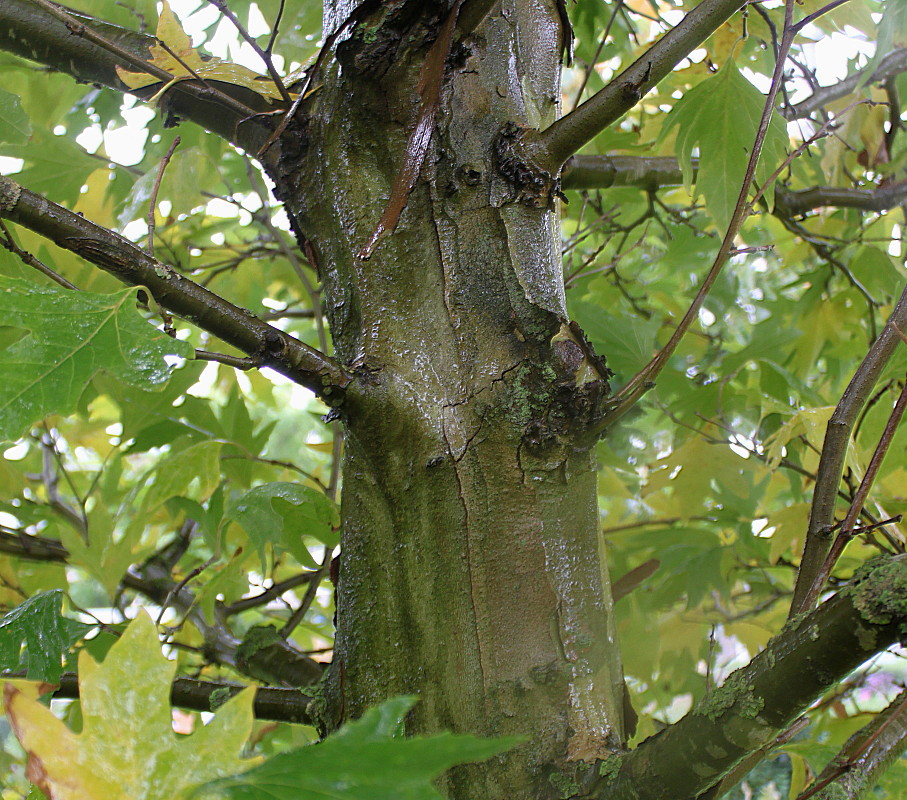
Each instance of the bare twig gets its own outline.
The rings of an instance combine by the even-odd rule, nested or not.
[[[76,286],[28,252],[18,246],[9,230],[3,221],[0,219],[0,230],[4,234],[4,238],[0,240],[0,245],[17,256],[23,263],[34,268],[64,288],[72,290],[79,290]]]
[[[321,574],[320,570],[313,570],[304,572],[282,581],[276,583],[254,596],[241,599],[223,607],[221,611],[226,617],[267,604],[272,600],[278,598],[284,593],[298,586],[309,583],[318,578]]]
[[[293,101],[279,73],[275,68],[271,54],[271,48],[273,44],[273,37],[269,42],[267,49],[263,50],[240,22],[236,16],[228,7],[225,0],[207,0],[207,2],[217,8],[223,15],[229,19],[240,35],[252,48],[262,60],[270,76],[278,90],[282,98],[289,106]],[[278,22],[283,10],[283,2],[278,15]]]
[[[180,143],[180,137],[176,136],[165,154],[162,158],[159,165],[155,181],[153,185],[149,202],[149,206],[147,223],[148,227],[147,250],[148,254],[153,258],[154,254],[155,210],[156,210],[158,193],[163,179],[164,172],[171,159],[174,152]]]
[[[286,639],[290,636],[297,626],[301,623],[315,598],[322,580],[327,577],[333,555],[333,547],[325,546],[322,562],[316,573],[312,578],[299,606],[292,614],[280,631],[281,638]]]
[[[242,357],[196,349],[195,354],[195,359],[221,363],[239,370],[246,371],[260,367],[263,363],[261,358],[252,356]]]
[[[907,405],[907,383],[906,381],[894,406],[861,482],[856,492],[838,533],[811,585],[802,600],[803,608],[810,608],[815,604],[830,574],[846,545],[856,535],[855,526],[893,438]]]

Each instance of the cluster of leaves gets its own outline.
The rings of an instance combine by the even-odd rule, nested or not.
[[[434,797],[429,779],[454,763],[487,757],[510,743],[394,739],[410,701],[386,705],[316,748],[295,749],[312,735],[293,726],[250,722],[250,696],[234,700],[182,747],[175,748],[165,690],[175,670],[213,680],[237,680],[236,664],[217,657],[217,635],[239,638],[262,625],[278,626],[293,649],[313,654],[331,647],[332,598],[323,583],[337,540],[338,443],[318,401],[272,376],[192,360],[195,349],[235,354],[229,346],[186,324],[170,337],[170,322],[104,273],[25,229],[7,228],[0,238],[40,260],[82,290],[70,292],[44,280],[12,251],[0,249],[0,370],[6,391],[0,403],[0,435],[8,442],[0,468],[0,603],[13,611],[0,622],[0,668],[32,679],[56,683],[77,648],[84,700],[68,706],[65,729],[17,683],[7,694],[7,711],[29,756],[49,773],[53,752],[66,755],[59,780],[107,781],[110,773],[79,762],[89,740],[121,743],[123,727],[139,723],[131,756],[150,759],[158,747],[205,763],[210,772],[180,771],[186,786],[147,787],[129,797],[169,797],[206,779],[224,779],[208,789],[234,797],[289,797],[287,773],[355,785],[344,797]],[[882,84],[866,81],[823,107],[835,120],[834,135],[813,138],[827,120],[820,114],[773,123],[755,182],[766,189],[740,235],[739,250],[710,294],[696,329],[659,379],[657,390],[602,443],[601,512],[613,573],[646,575],[618,604],[626,669],[645,737],[780,627],[786,614],[826,420],[905,284],[903,217],[840,207],[785,215],[777,194],[819,185],[872,190],[903,178],[907,159],[900,98],[907,96],[907,78],[897,74]],[[147,245],[148,201],[156,197],[155,252],[179,270],[311,345],[326,347],[317,281],[288,232],[254,162],[218,138],[188,125],[157,190],[158,164],[175,138],[163,115],[141,117],[132,100],[37,70],[21,59],[0,53],[0,155],[21,184]],[[644,365],[677,323],[715,253],[734,204],[763,102],[759,87],[774,67],[775,13],[754,5],[716,34],[615,127],[597,136],[588,153],[677,158],[677,177],[666,185],[573,192],[564,211],[564,257],[570,311],[623,383]],[[580,0],[569,7],[576,34],[574,66],[564,72],[566,110],[637,58],[680,12],[697,3]],[[884,53],[906,46],[903,1],[852,0],[817,20],[792,51],[806,77],[813,71],[808,38],[847,35]],[[859,678],[825,701],[809,744],[792,744],[793,790],[858,726],[868,684],[895,671]],[[846,484],[854,491],[904,379],[907,356],[900,352],[884,369],[877,396],[860,421],[848,456]],[[314,55],[321,26],[317,3],[288,3],[275,46],[289,74]],[[898,433],[873,496],[871,514],[883,520],[905,511],[906,434]],[[78,10],[134,29],[151,30],[158,16],[155,1],[79,0]],[[856,541],[839,564],[838,580],[879,549],[902,549],[902,536],[895,530]],[[125,629],[123,621],[149,600],[160,608],[172,660],[165,663],[146,618]],[[27,791],[21,752],[9,741],[1,765],[11,773],[3,798]],[[200,39],[230,27],[204,5],[182,21]],[[131,164],[118,163],[113,143],[122,131],[143,142]],[[870,73],[878,61],[856,47],[847,71]],[[250,764],[237,759],[251,732],[247,753],[274,757],[235,780]],[[784,96],[790,107],[816,86],[805,77]],[[60,591],[83,616],[91,626],[61,617]],[[271,22],[283,6],[278,0],[260,0],[255,7]],[[69,796],[120,796],[77,783]],[[230,0],[231,11],[248,22],[252,0]],[[206,755],[206,741],[217,733],[232,743]],[[809,141],[807,155],[786,162],[785,152]],[[123,774],[146,774],[140,764],[123,762]],[[823,4],[805,0],[798,13],[809,14]],[[171,582],[155,578],[163,563]]]
[[[784,621],[807,526],[813,484],[828,417],[904,288],[904,214],[829,207],[787,214],[777,196],[809,187],[838,186],[871,190],[903,179],[907,165],[907,143],[902,124],[907,77],[897,74],[880,87],[867,79],[878,62],[853,45],[847,72],[865,74],[856,91],[843,94],[811,117],[776,114],[754,183],[760,188],[783,166],[743,227],[734,256],[707,298],[698,324],[637,412],[602,444],[601,510],[613,573],[619,575],[641,568],[640,586],[618,603],[625,665],[638,704],[662,720],[671,720],[688,705],[677,696],[700,697],[710,684],[759,650]],[[614,128],[598,136],[589,153],[678,158],[675,188],[613,188],[571,196],[564,233],[569,307],[616,373],[616,385],[627,382],[669,336],[714,257],[733,208],[763,103],[761,92],[772,70],[778,35],[769,15],[755,7],[725,26]],[[577,63],[566,97],[570,105],[588,69],[588,93],[639,54],[662,5],[629,3],[610,6],[612,32],[590,70],[602,33],[600,5],[578,2]],[[851,2],[817,19],[792,55],[813,86],[790,80],[784,96],[787,109],[831,80],[817,69],[808,45],[828,37],[905,47],[904,3]],[[880,674],[862,676],[826,701],[827,714],[815,716],[811,733],[826,737],[827,745],[792,744],[795,797],[813,764],[821,764],[860,725],[859,712],[878,708],[903,677],[902,666],[889,660]],[[907,354],[902,347],[883,371],[873,400],[859,421],[848,453],[844,489],[853,495],[904,381]],[[905,512],[906,432],[900,430],[889,452],[868,513],[881,521]],[[842,579],[878,550],[903,552],[903,535],[897,529],[865,537],[848,549],[835,575]],[[890,796],[901,796],[904,776],[890,775]],[[658,726],[645,717],[639,736],[654,733]],[[784,153],[807,144],[804,155],[789,160]],[[807,2],[803,14],[817,11],[823,3]]]

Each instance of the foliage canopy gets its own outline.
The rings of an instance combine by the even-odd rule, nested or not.
[[[289,798],[300,780],[312,796],[437,798],[431,779],[455,764],[488,759],[518,742],[465,736],[401,739],[411,699],[392,700],[313,748],[312,710],[334,637],[333,562],[340,544],[342,428],[334,407],[353,371],[332,361],[325,291],[313,254],[293,232],[252,141],[186,120],[178,91],[199,91],[244,119],[266,119],[273,133],[291,105],[319,95],[302,70],[317,75],[324,41],[318,4],[243,0],[173,3],[73,0],[67,36],[88,42],[76,25],[83,14],[145,35],[139,40],[99,27],[117,69],[54,62],[52,31],[25,59],[12,33],[0,36],[0,177],[0,441],[0,604],[0,666],[11,680],[4,698],[11,729],[0,765],[8,774],[0,797],[68,797],[114,796],[88,781],[127,785],[79,756],[51,778],[50,751],[98,739],[94,756],[122,744],[121,730],[136,730],[123,776],[150,770],[164,734],[128,727],[138,719],[169,730],[169,684],[186,739],[178,784],[147,783],[139,797],[166,797],[218,777],[205,791],[235,798]],[[689,0],[578,0],[560,4],[573,29],[562,77],[561,114],[609,92],[637,93],[621,114],[572,147],[556,188],[567,311],[611,370],[616,410],[596,448],[601,545],[609,561],[628,699],[639,715],[631,747],[672,724],[781,632],[792,606],[807,611],[818,593],[838,589],[873,556],[905,553],[907,433],[897,425],[905,400],[907,168],[907,0],[754,2],[706,32],[645,92],[618,77],[700,4]],[[831,687],[807,714],[743,765],[783,753],[761,796],[796,798],[858,730],[869,744],[885,737],[863,726],[889,703],[887,731],[900,730],[903,661],[889,650]],[[413,135],[399,153],[404,184],[400,225],[429,144]],[[52,718],[21,679],[61,685],[57,697],[76,697],[76,671],[83,696]],[[32,14],[46,26],[55,19],[46,0],[9,0],[0,27]],[[713,262],[719,264],[679,346],[671,339]],[[420,83],[420,117],[401,130],[433,130],[448,109],[432,107]],[[896,768],[877,778],[890,798],[907,794],[907,772]],[[446,7],[500,15],[513,4],[466,0]],[[205,727],[201,717],[246,684],[261,685],[253,707],[250,691],[228,702]],[[150,610],[170,660],[165,664],[141,607]],[[447,66],[467,58],[451,27]],[[243,742],[247,757],[265,761],[241,779]],[[85,220],[119,235],[91,240]],[[899,732],[884,752],[895,759],[907,744]],[[829,544],[804,557],[807,532]],[[718,789],[731,791],[747,770],[738,768]],[[543,135],[530,153],[558,151]],[[865,753],[843,750],[851,766]]]

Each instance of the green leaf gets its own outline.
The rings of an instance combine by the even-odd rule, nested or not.
[[[262,765],[236,777],[215,781],[203,787],[194,796],[211,792],[231,800],[317,800],[324,797],[333,800],[441,800],[442,796],[431,782],[452,766],[484,760],[511,748],[521,741],[518,737],[482,739],[467,735],[446,734],[406,739],[401,737],[404,717],[415,702],[415,697],[394,698],[366,712],[360,720],[348,724],[323,742],[275,756]]]
[[[165,355],[191,356],[192,348],[188,343],[178,341],[149,325],[135,309],[135,288],[108,295],[68,291],[57,287],[39,286],[17,279],[0,276],[0,313],[6,323],[31,332],[0,353],[0,383],[5,388],[0,403],[0,439],[15,439],[32,423],[52,413],[66,414],[75,410],[80,396],[95,375],[103,371],[124,382],[147,389],[164,386],[171,372],[164,360]]]
[[[266,568],[266,548],[268,543],[277,550],[290,552],[301,564],[316,566],[303,541],[303,536],[310,536],[328,546],[336,546],[339,542],[337,530],[339,526],[339,514],[336,504],[322,493],[306,486],[287,482],[275,482],[256,487],[242,495],[229,509],[226,516],[242,526],[257,549],[262,562],[262,569]]]
[[[82,638],[94,627],[62,616],[62,590],[54,590],[34,595],[0,619],[0,670],[16,670],[24,660],[27,664],[27,679],[54,683],[58,681],[62,672],[63,656],[71,646]],[[28,652],[21,652],[24,646]]]
[[[597,352],[606,355],[608,367],[615,372],[615,383],[619,384],[627,381],[638,370],[649,361],[654,353],[656,337],[660,324],[660,320],[639,318],[621,320],[591,303],[579,302],[571,305],[571,312],[584,331]]]
[[[675,147],[688,191],[693,185],[693,151],[699,147],[699,168],[695,189],[704,195],[707,207],[720,230],[726,229],[736,203],[766,99],[738,70],[733,60],[728,60],[720,71],[687,91],[668,116],[662,134],[662,138],[675,126],[679,127]],[[788,139],[785,127],[778,114],[773,114],[756,172],[756,183],[763,184],[783,160]]]
[[[907,45],[907,0],[886,0],[883,13],[878,25],[878,36],[875,54],[866,67],[864,73],[865,77],[861,82],[861,86],[865,86],[870,80],[882,59],[894,49]]]
[[[64,137],[51,134],[40,128],[36,128],[26,148],[6,146],[7,154],[25,158],[25,167],[17,176],[16,180],[36,193],[44,195],[57,202],[71,205],[77,201],[82,187],[98,166],[98,162],[76,143]]]
[[[206,500],[217,487],[220,480],[220,456],[222,443],[214,441],[207,441],[192,446],[173,454],[159,463],[154,472],[155,480],[146,494],[142,506],[145,513],[151,512],[168,499],[177,496],[190,496],[200,502]]]
[[[31,124],[27,115],[21,106],[19,96],[6,91],[0,87],[0,143],[7,143],[17,145],[26,144],[32,132]]]

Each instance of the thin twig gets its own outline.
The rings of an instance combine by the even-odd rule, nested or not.
[[[280,24],[285,8],[285,0],[280,0],[280,2],[276,18],[274,22],[268,43],[264,51],[269,54],[273,52],[273,48],[278,34]]]
[[[833,0],[830,3],[805,17],[794,26],[795,33],[799,33],[802,29],[813,22],[817,19],[849,1],[850,0]]]
[[[890,360],[901,340],[898,332],[907,326],[907,287],[905,287],[887,323],[855,372],[827,424],[817,473],[804,549],[790,612],[792,616],[809,609],[806,600],[832,546],[832,534],[837,499],[851,433],[860,413],[870,397],[882,371]]]
[[[147,221],[148,228],[147,251],[150,257],[154,258],[155,209],[156,211],[158,193],[162,182],[165,170],[170,161],[175,150],[180,143],[180,137],[176,136],[160,162],[149,200],[148,220]]]
[[[322,580],[327,576],[333,555],[333,548],[325,545],[322,563],[310,582],[306,592],[298,607],[279,631],[280,638],[286,639],[290,636],[295,628],[301,623],[315,598]]]
[[[242,357],[196,349],[195,354],[195,359],[221,363],[243,371],[259,368],[263,362],[260,357]]]
[[[304,584],[309,583],[320,575],[319,569],[300,573],[288,579],[276,583],[254,596],[241,599],[223,607],[221,611],[226,617],[266,604],[272,600],[279,597],[285,592]]]
[[[624,0],[617,0],[610,16],[604,32],[601,37],[595,53],[586,68],[579,88],[577,91],[572,107],[574,109],[579,106],[582,96],[609,35],[614,22],[619,12],[623,6]]]
[[[272,80],[276,86],[282,98],[288,105],[292,104],[293,100],[285,86],[281,76],[274,66],[270,51],[273,40],[269,42],[268,49],[263,50],[240,22],[236,16],[227,6],[225,0],[206,0],[212,5],[218,9],[234,26],[242,38],[248,43],[263,62]],[[281,3],[281,13],[283,7]]]
[[[804,607],[811,607],[817,601],[821,591],[846,545],[855,535],[855,526],[899,424],[907,407],[907,379],[904,385],[880,437],[862,480],[855,494],[839,531],[820,568],[803,600]]]
[[[4,238],[0,240],[0,245],[17,256],[23,263],[34,268],[64,288],[72,290],[79,290],[76,286],[28,252],[18,246],[13,238],[11,233],[2,220],[0,220],[0,231],[4,233]]]
[[[156,620],[156,625],[160,626],[164,615],[172,600],[195,578],[203,572],[217,560],[217,556],[212,556],[202,564],[192,570],[180,581],[173,586],[161,606],[160,611]],[[181,628],[185,621],[185,616],[178,626]]]

